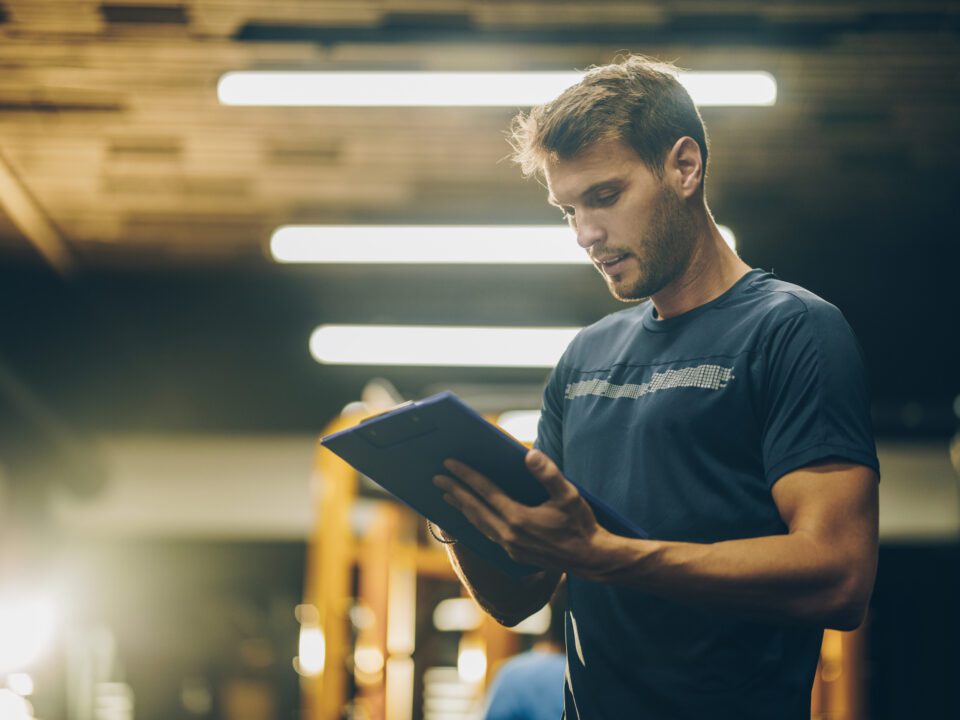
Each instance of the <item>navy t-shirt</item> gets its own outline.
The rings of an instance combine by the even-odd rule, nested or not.
[[[859,345],[840,311],[815,295],[761,270],[751,270],[721,296],[680,316],[660,320],[649,301],[606,317],[578,334],[551,375],[545,393],[536,445],[556,461],[564,473],[660,540],[704,543],[787,533],[771,495],[772,486],[785,474],[825,458],[841,458],[879,470],[870,423],[867,385]],[[676,720],[712,718],[809,720],[811,689],[823,631],[805,626],[754,622],[648,595],[633,589],[589,582],[568,577],[566,720]]]

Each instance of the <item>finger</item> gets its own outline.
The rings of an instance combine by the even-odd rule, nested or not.
[[[495,542],[501,542],[506,535],[507,525],[497,513],[467,489],[461,486],[451,478],[437,474],[433,479],[434,484],[444,492],[443,500],[458,510],[484,535]]]
[[[505,517],[513,517],[520,505],[513,500],[498,486],[481,473],[466,465],[454,459],[448,459],[444,461],[444,466],[468,486],[485,502]]]
[[[575,487],[563,475],[555,463],[542,451],[532,448],[525,457],[526,465],[531,472],[541,483],[547,491],[551,499],[557,501],[568,501],[579,494]]]

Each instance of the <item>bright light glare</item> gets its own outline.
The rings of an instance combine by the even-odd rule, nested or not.
[[[487,664],[487,657],[482,642],[473,641],[462,639],[460,645],[457,664],[457,671],[462,683],[473,684],[481,682],[485,676]]]
[[[317,626],[302,625],[300,630],[297,669],[300,674],[306,676],[314,676],[323,672],[325,663],[325,639],[321,628]]]
[[[439,602],[434,610],[433,617],[434,626],[441,631],[466,631],[478,628],[482,621],[482,614],[475,601],[470,598],[450,598]]]
[[[22,697],[9,690],[0,689],[0,719],[5,720],[29,720],[34,718],[32,707],[29,702]]]
[[[4,598],[0,599],[0,672],[12,672],[21,670],[33,663],[46,649],[54,632],[56,613],[54,603],[48,598],[35,597],[26,599],[18,599]]]
[[[220,103],[224,105],[366,107],[456,106],[461,107],[521,107],[548,102],[584,77],[580,72],[469,72],[233,71],[220,76],[217,90]],[[776,80],[769,73],[761,71],[745,72],[681,72],[678,77],[698,106],[729,106],[774,105],[777,94]]]
[[[547,368],[555,366],[566,347],[580,329],[571,327],[471,327],[347,325],[324,325],[314,329],[309,342],[310,352],[317,361],[324,364],[494,367],[536,367]]]
[[[365,644],[359,644],[355,647],[354,654],[354,662],[357,672],[369,675],[373,675],[378,673],[384,668],[384,658],[383,654],[379,648],[373,645]]]
[[[18,695],[25,697],[31,695],[34,691],[34,683],[32,677],[25,673],[13,673],[7,676],[7,685],[9,689]]]
[[[575,243],[572,230],[559,223],[546,226],[282,226],[274,232],[270,244],[272,258],[281,263],[310,263],[475,264],[583,264],[589,262],[586,252]]]
[[[542,226],[282,226],[273,233],[270,244],[273,260],[282,263],[369,264],[572,264],[590,265],[588,254],[576,243],[574,234],[568,227],[559,224]],[[718,229],[730,247],[735,250],[734,234],[728,227],[718,224]]]
[[[540,410],[525,410],[523,411],[510,411],[502,413],[497,420],[497,425],[522,443],[532,443],[536,438],[540,414]]]

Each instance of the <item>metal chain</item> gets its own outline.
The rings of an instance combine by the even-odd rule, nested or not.
[[[446,540],[437,534],[431,521],[427,519],[427,526],[429,531],[433,538],[442,544],[453,544],[457,542],[457,539]]]

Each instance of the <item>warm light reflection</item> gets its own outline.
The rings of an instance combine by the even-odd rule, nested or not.
[[[310,677],[323,673],[325,662],[325,640],[322,630],[319,626],[302,625],[299,636],[298,656],[295,665],[299,674]]]
[[[480,683],[485,678],[487,663],[487,659],[484,645],[482,639],[465,637],[461,639],[458,655],[457,666],[458,675],[462,682],[470,684]]]
[[[392,657],[387,660],[386,667],[385,696],[385,720],[409,720],[413,717],[415,674],[415,667],[414,660],[409,657]]]
[[[580,329],[567,327],[444,327],[438,326],[324,325],[318,327],[311,336],[309,346],[312,355],[319,363],[327,364],[502,367],[554,367],[566,347]]]
[[[356,670],[358,673],[370,676],[379,674],[383,670],[384,664],[384,657],[382,651],[374,645],[364,643],[357,645],[354,651],[354,662]]]
[[[482,623],[482,613],[476,602],[471,598],[450,598],[439,602],[433,612],[433,624],[439,631],[466,631],[476,629]]]
[[[411,655],[415,649],[416,621],[416,593],[417,577],[415,564],[395,562],[391,565],[388,575],[387,649],[389,655]]]

